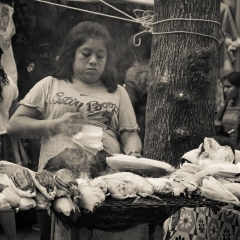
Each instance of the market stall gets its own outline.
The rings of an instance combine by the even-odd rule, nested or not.
[[[83,239],[160,239],[166,231],[166,240],[170,237],[180,239],[183,234],[191,234],[200,239],[213,235],[218,238],[212,228],[204,228],[208,222],[210,226],[216,226],[212,219],[217,219],[219,225],[217,229],[221,229],[221,235],[230,232],[232,236],[237,236],[239,229],[238,211],[220,208],[226,206],[236,210],[239,205],[239,194],[233,190],[233,184],[239,185],[239,165],[233,164],[234,158],[229,148],[223,149],[217,145],[216,149],[211,149],[208,156],[212,154],[211,160],[217,160],[221,159],[221,163],[225,161],[226,153],[229,160],[228,166],[220,165],[208,169],[209,165],[204,165],[206,158],[200,158],[201,162],[182,163],[181,169],[175,169],[160,161],[156,165],[152,163],[156,160],[133,158],[125,155],[117,156],[107,159],[108,166],[112,168],[113,172],[106,172],[98,179],[74,178],[71,172],[65,169],[61,169],[53,175],[46,171],[34,171],[2,161],[0,167],[2,173],[0,206],[2,211],[22,210],[35,209],[39,212],[46,211],[52,216],[52,239],[64,239],[68,240]],[[228,222],[229,213],[233,214],[235,221],[231,226],[231,230],[224,228]],[[156,175],[145,171],[154,169]],[[199,148],[198,157],[202,154],[203,149]],[[92,184],[96,180],[102,184]],[[155,179],[160,182],[154,183]],[[219,213],[216,218],[215,212]],[[224,177],[224,181],[219,180]],[[165,232],[162,228],[163,223]]]
[[[207,206],[211,209],[218,209],[225,204],[200,197],[189,199],[185,197],[176,197],[172,198],[168,197],[163,197],[159,200],[155,200],[150,198],[142,199],[137,203],[133,203],[132,199],[121,201],[117,201],[110,198],[105,201],[102,206],[97,209],[93,214],[88,214],[81,217],[75,222],[62,214],[57,213],[54,211],[53,219],[52,220],[54,228],[52,230],[52,239],[60,239],[60,236],[64,236],[64,239],[69,239],[73,240],[82,239],[89,239],[92,235],[92,239],[129,239],[133,240],[142,239],[163,239],[164,232],[165,234],[171,226],[169,222],[164,223],[169,217],[176,218],[175,223],[183,205],[190,208],[188,209],[193,209],[197,206],[201,209]],[[191,223],[197,228],[196,222]]]
[[[112,172],[93,179],[75,179],[70,170],[62,169],[52,175],[45,171],[33,172],[23,167],[4,161],[0,161],[1,205],[1,211],[11,211],[19,208],[22,212],[35,208],[37,212],[48,211],[51,216],[51,240],[64,239],[68,240],[87,239],[122,239],[131,236],[131,239],[182,239],[183,235],[187,239],[224,239],[224,236],[238,236],[240,230],[239,225],[240,218],[239,209],[239,181],[240,165],[230,163],[234,158],[231,152],[230,147],[215,145],[216,149],[207,153],[211,157],[196,158],[201,148],[190,151],[183,156],[181,168],[175,169],[163,162],[143,158],[139,160],[135,157],[131,157],[123,155],[117,155],[107,158],[107,162],[112,168]],[[215,141],[207,138],[214,147]],[[213,156],[218,156],[217,160],[210,160]],[[226,163],[225,159],[229,158],[230,162]],[[221,152],[221,159],[219,156],[217,152]]]

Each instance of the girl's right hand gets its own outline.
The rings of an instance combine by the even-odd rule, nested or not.
[[[81,131],[82,125],[87,123],[88,119],[86,114],[84,113],[79,112],[75,113],[67,112],[69,113],[65,113],[64,115],[57,119],[57,132],[61,133],[65,135],[69,135],[70,136],[75,134],[80,131]]]

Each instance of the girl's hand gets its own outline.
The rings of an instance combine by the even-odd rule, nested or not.
[[[57,119],[57,132],[65,134],[70,136],[75,134],[80,131],[81,131],[82,125],[87,123],[88,119],[86,114],[81,112],[73,113],[70,112],[63,115],[63,116]]]
[[[142,156],[141,155],[138,151],[135,151],[131,152],[127,155],[136,157],[138,158],[141,158]]]

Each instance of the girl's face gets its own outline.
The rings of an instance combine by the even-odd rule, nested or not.
[[[73,71],[76,76],[81,80],[84,82],[88,83],[92,83],[97,82],[100,78],[104,70],[107,58],[107,51],[104,42],[101,38],[96,39],[94,38],[90,38],[82,45],[76,49],[75,54],[73,65]]]
[[[232,84],[226,79],[226,81],[225,79],[223,84],[224,90],[224,94],[227,100],[231,99],[235,99],[234,100],[239,97],[239,89],[235,86]]]

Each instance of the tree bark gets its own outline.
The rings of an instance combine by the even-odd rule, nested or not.
[[[181,156],[186,152],[198,147],[205,137],[214,135],[215,94],[218,75],[218,41],[211,37],[218,37],[219,30],[220,26],[215,22],[201,21],[188,21],[188,19],[198,19],[219,21],[220,9],[220,0],[155,0],[154,11],[154,22],[167,19],[180,18],[185,20],[164,21],[153,26],[152,54],[150,64],[150,73],[148,87],[148,94],[146,114],[146,129],[144,151],[144,157],[163,161],[178,167]],[[200,33],[208,36],[197,35],[193,33]],[[167,32],[169,32],[161,35],[153,34]],[[186,31],[177,34],[176,31]]]

